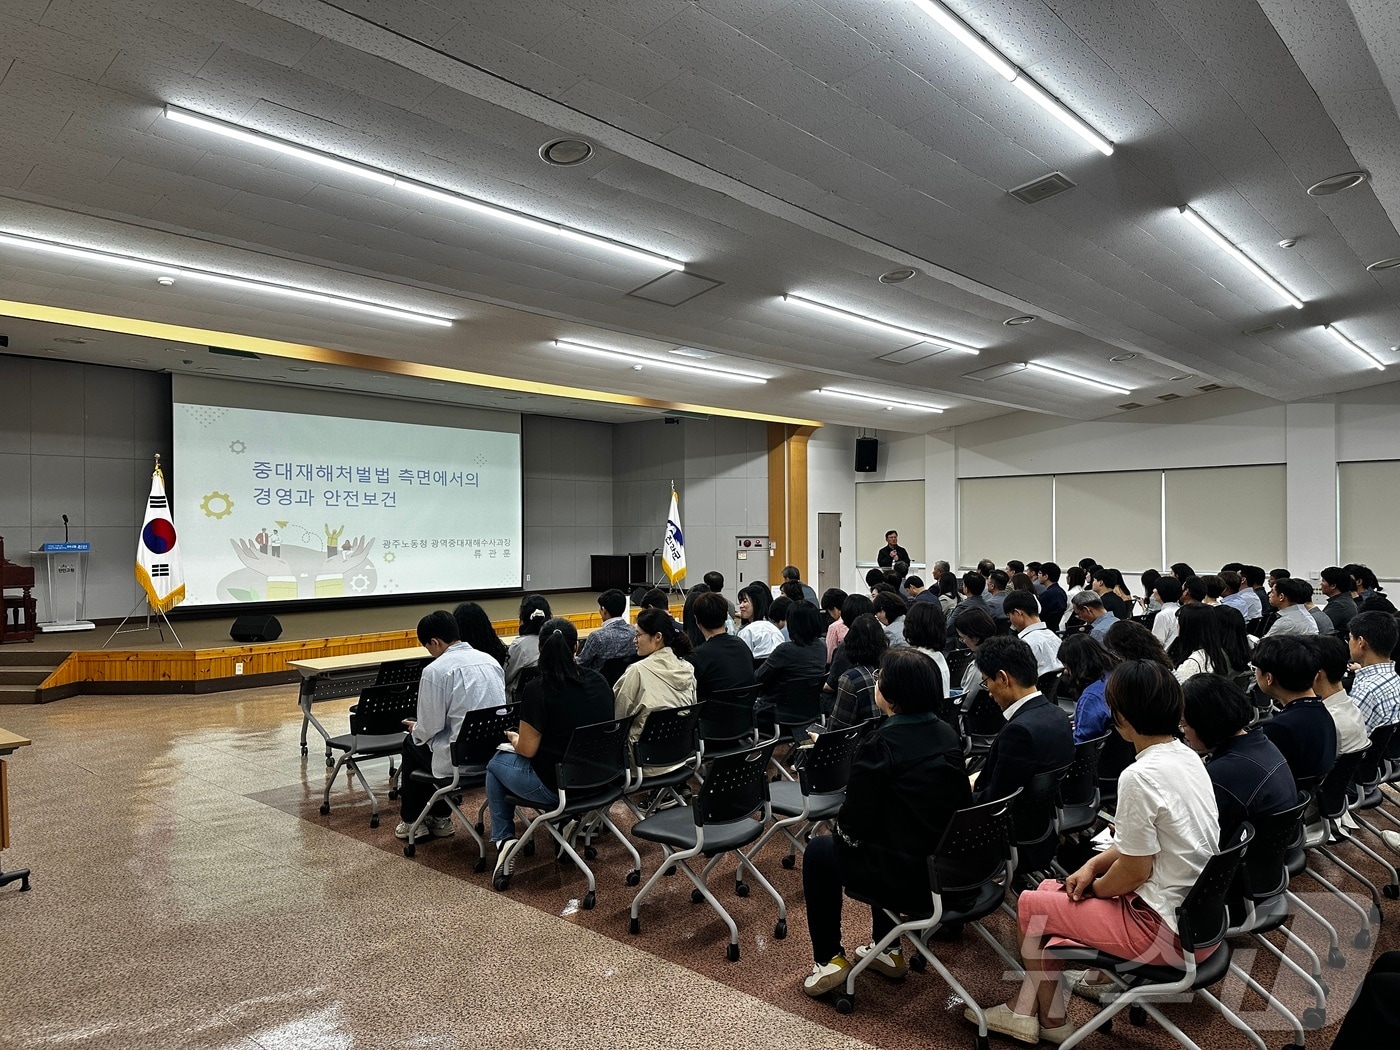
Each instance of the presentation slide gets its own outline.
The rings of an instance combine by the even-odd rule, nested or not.
[[[187,606],[356,598],[521,587],[522,486],[518,417],[503,414],[514,430],[474,429],[181,402],[178,389],[174,412],[174,511],[186,578]]]

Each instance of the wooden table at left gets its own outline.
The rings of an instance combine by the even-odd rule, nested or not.
[[[9,847],[9,804],[8,799],[7,764],[3,759],[19,748],[32,744],[31,740],[0,728],[0,853]],[[0,868],[0,887],[19,880],[21,892],[29,890],[29,869],[17,869],[7,872]]]

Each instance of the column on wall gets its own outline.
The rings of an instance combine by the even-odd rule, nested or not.
[[[1285,447],[1286,469],[1287,566],[1295,576],[1311,576],[1338,560],[1337,447],[1337,405],[1330,403],[1299,403],[1286,405]]]
[[[769,536],[776,546],[773,557],[778,569],[791,563],[799,568],[805,581],[813,571],[808,564],[808,473],[807,444],[815,427],[770,423],[768,427],[768,506]]]

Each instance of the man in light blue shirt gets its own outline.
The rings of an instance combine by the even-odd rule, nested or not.
[[[1307,580],[1290,577],[1276,581],[1269,593],[1271,605],[1278,611],[1278,615],[1264,636],[1269,637],[1289,634],[1314,635],[1319,633],[1318,625],[1306,608],[1306,603],[1312,600],[1313,588]]]
[[[1101,598],[1091,591],[1083,591],[1074,595],[1071,602],[1075,615],[1083,621],[1090,624],[1089,635],[1106,647],[1105,636],[1112,625],[1118,621],[1118,617],[1106,609]]]
[[[1251,588],[1247,587],[1240,572],[1224,571],[1219,575],[1224,585],[1224,593],[1219,604],[1232,607],[1239,611],[1247,623],[1262,616],[1262,609],[1258,597]]]

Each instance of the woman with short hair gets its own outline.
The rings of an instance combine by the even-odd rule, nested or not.
[[[1074,740],[1076,744],[1099,737],[1111,728],[1112,722],[1105,695],[1108,676],[1120,660],[1087,633],[1067,635],[1059,647],[1057,657],[1064,667],[1063,676],[1078,695],[1074,715]]]
[[[831,712],[830,723],[832,728],[845,728],[857,725],[873,717],[883,717],[875,701],[876,669],[888,648],[888,640],[883,628],[874,615],[866,614],[857,618],[843,643],[849,664],[837,681],[835,704]]]
[[[456,607],[453,616],[458,625],[462,641],[495,660],[504,668],[507,664],[509,656],[506,646],[499,638],[489,617],[481,606],[474,602],[463,602]]]
[[[551,608],[546,598],[535,592],[522,598],[518,613],[519,624],[517,637],[508,648],[505,669],[505,690],[508,698],[515,699],[521,675],[526,669],[537,666],[539,655],[539,634],[544,623],[552,617]]]
[[[657,609],[645,609],[637,616],[634,632],[639,659],[628,665],[614,686],[616,719],[636,714],[629,737],[634,743],[640,735],[650,713],[661,708],[688,706],[697,702],[695,666],[683,658],[691,652],[690,643],[668,612]]]
[[[773,601],[769,587],[761,582],[754,582],[739,592],[738,614],[741,625],[738,635],[748,645],[757,659],[766,659],[783,641],[781,629],[768,618]]]

